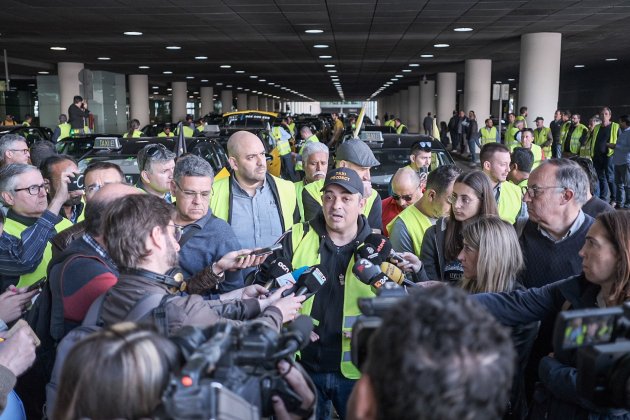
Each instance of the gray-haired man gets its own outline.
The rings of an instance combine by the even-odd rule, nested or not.
[[[25,138],[17,134],[6,134],[0,138],[0,165],[7,165],[16,163],[25,164],[30,164],[30,152]]]
[[[163,198],[168,202],[171,202],[170,185],[173,178],[173,174],[176,154],[169,150],[162,144],[150,144],[146,146],[138,152],[137,160],[140,177],[136,186],[148,193]]]

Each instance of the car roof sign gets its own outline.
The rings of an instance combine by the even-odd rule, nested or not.
[[[118,149],[122,148],[122,145],[120,139],[116,137],[95,137],[94,142],[93,149],[99,149],[97,150],[106,149]]]

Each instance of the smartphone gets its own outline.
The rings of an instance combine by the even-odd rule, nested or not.
[[[278,243],[268,247],[256,250],[249,254],[247,254],[239,255],[238,258],[244,258],[250,255],[256,256],[257,257],[261,256],[268,255],[274,252],[274,251],[282,249],[282,244]]]
[[[22,328],[26,328],[28,333],[34,341],[36,347],[38,347],[41,343],[39,339],[27,322],[23,319],[19,319],[11,328],[6,334],[5,339],[8,339],[13,336],[16,332]]]
[[[28,285],[27,292],[30,292],[37,289],[41,289],[46,280],[46,277],[42,277],[42,278],[38,280],[34,283],[29,286]]]
[[[83,174],[80,174],[76,175],[69,176],[70,182],[68,185],[68,191],[75,191],[84,189],[84,176]]]

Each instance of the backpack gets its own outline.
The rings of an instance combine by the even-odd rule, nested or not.
[[[90,335],[102,330],[103,324],[101,317],[101,312],[105,298],[111,293],[108,291],[95,300],[90,307],[81,326],[70,331],[58,344],[56,350],[56,356],[49,383],[46,386],[46,400],[45,417],[50,419],[52,416],[64,361],[75,344]],[[148,294],[134,304],[131,310],[121,322],[137,322],[150,315],[158,328],[159,334],[168,335],[168,325],[166,317],[165,305],[177,295],[161,294]]]

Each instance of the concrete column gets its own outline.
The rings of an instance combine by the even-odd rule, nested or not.
[[[248,97],[246,93],[237,93],[237,107],[238,111],[243,111],[247,109],[248,109]]]
[[[527,127],[535,127],[534,119],[538,116],[542,116],[546,121],[550,121],[558,105],[561,50],[562,33],[529,33],[521,36],[520,64],[519,77],[519,106],[515,108],[517,113],[520,106],[526,106],[528,110]]]
[[[185,120],[186,113],[187,95],[187,82],[178,81],[171,83],[172,92],[172,120],[175,122],[182,120]]]
[[[201,115],[204,116],[214,111],[213,87],[204,86],[200,88],[201,106]]]
[[[221,91],[222,113],[231,112],[232,110],[233,95],[232,90],[223,90]]]
[[[393,95],[392,100],[392,109],[390,113],[390,114],[394,114],[395,117],[400,117],[401,113],[400,112],[400,99],[401,93],[397,92]]]
[[[420,113],[419,109],[420,103],[420,87],[416,85],[410,85],[408,91],[409,91],[407,108],[408,110],[407,126],[410,133],[420,133]]]
[[[420,89],[420,104],[419,109],[420,121],[423,121],[429,111],[433,116],[435,113],[435,81],[431,80],[427,80],[425,81],[420,81],[419,85]],[[424,133],[424,129],[422,127],[421,132]]]
[[[457,93],[456,89],[457,81],[457,74],[454,72],[443,72],[437,74],[437,119],[438,126],[441,121],[445,121],[448,125],[448,120],[452,117],[452,113],[456,108],[456,97]]]
[[[73,104],[73,98],[77,95],[82,95],[81,86],[79,79],[79,73],[84,67],[84,63],[68,62],[60,62],[58,65],[58,74],[60,98],[60,113],[67,114],[69,106]]]
[[[259,108],[259,97],[256,95],[250,95],[248,99],[248,108],[252,110],[258,110]]]
[[[483,121],[490,116],[491,90],[491,71],[492,61],[488,59],[470,59],[465,61],[465,68],[464,103],[463,110],[467,113],[471,110],[475,111],[478,122]]]
[[[402,123],[406,125],[409,119],[408,107],[409,97],[409,93],[408,89],[405,89],[400,92],[399,104],[400,110],[399,112]]]
[[[131,119],[138,119],[140,123],[140,128],[150,123],[148,88],[148,75],[144,74],[128,75],[129,91],[130,115]]]

